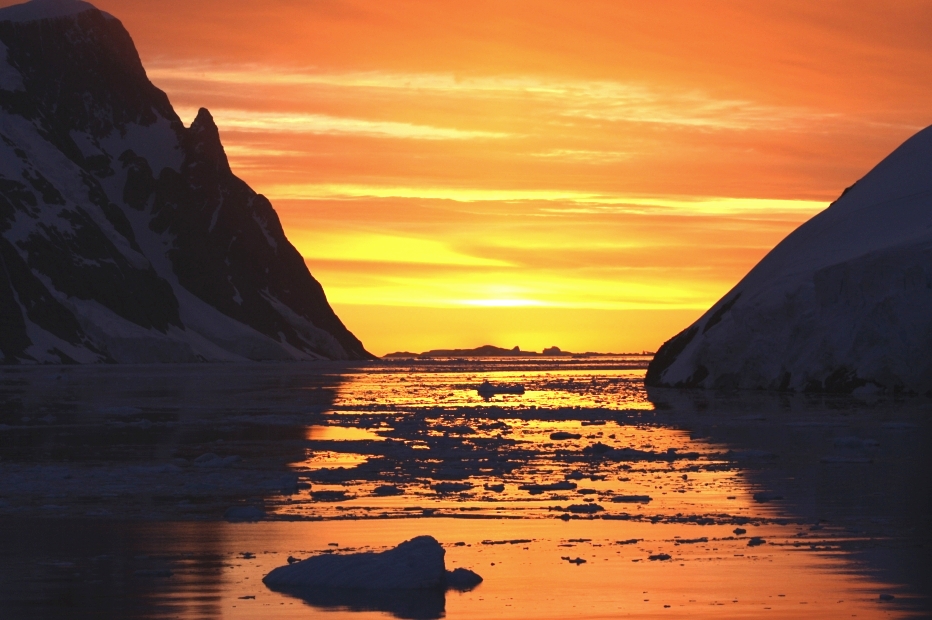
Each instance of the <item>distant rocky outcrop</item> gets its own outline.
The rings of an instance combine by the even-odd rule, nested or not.
[[[639,353],[599,353],[595,352],[577,353],[562,350],[556,346],[545,348],[541,353],[521,350],[518,346],[508,349],[491,345],[484,345],[470,349],[438,349],[420,353],[414,353],[405,351],[386,354],[384,358],[416,358],[420,359],[443,358],[480,357],[505,358],[510,357],[522,358],[545,357],[569,357],[573,356],[582,357],[637,355],[651,355],[647,352]]]
[[[836,393],[894,391],[925,393],[932,391],[932,128],[927,128],[906,141],[824,211],[798,228],[768,254],[752,271],[694,324],[661,346],[649,367],[646,380],[648,386],[668,387],[783,390]]]
[[[272,205],[232,173],[211,114],[202,108],[189,128],[184,127],[165,94],[149,82],[129,34],[117,19],[79,0],[36,0],[0,10],[0,363],[125,362],[159,362],[367,358],[371,357],[333,312],[321,287],[286,237]]]

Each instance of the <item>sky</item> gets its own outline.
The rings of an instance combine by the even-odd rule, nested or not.
[[[171,0],[97,0],[94,4],[119,18],[132,34],[151,81],[166,92],[186,125],[203,105],[213,113],[234,172],[272,200],[285,229],[341,318],[374,354],[491,344],[535,350],[554,345],[573,351],[652,351],[703,313],[790,231],[822,209],[894,148],[932,121],[932,2],[770,1],[649,2],[537,0],[533,1]]]

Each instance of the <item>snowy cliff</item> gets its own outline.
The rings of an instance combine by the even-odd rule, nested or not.
[[[163,92],[150,83],[129,35],[118,20],[79,0],[36,0],[0,10],[0,363],[237,361],[274,359],[363,358],[370,356],[332,311],[321,286],[310,274],[301,256],[286,238],[272,204],[232,174],[211,115],[203,108],[189,128],[185,128]]]
[[[742,281],[692,325],[662,346],[648,369],[646,383],[651,386],[841,392],[886,390],[925,393],[932,391],[932,126],[911,137],[825,210],[798,228],[770,252]]]

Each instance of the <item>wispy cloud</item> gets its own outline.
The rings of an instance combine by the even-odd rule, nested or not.
[[[511,263],[499,259],[477,256],[458,251],[441,241],[416,237],[366,232],[348,232],[338,236],[331,234],[316,235],[313,231],[299,231],[291,236],[291,240],[306,259],[337,260],[357,262],[386,262],[429,265],[481,267],[509,267]]]
[[[631,152],[592,150],[570,149],[549,149],[551,150],[531,153],[532,157],[560,161],[566,161],[596,164],[603,164],[614,163],[629,160],[633,158],[635,154]]]
[[[565,203],[558,206],[544,205],[541,210],[550,213],[579,213],[598,214],[666,211],[684,215],[731,215],[745,213],[786,213],[813,214],[827,207],[828,203],[820,201],[726,197],[640,196],[567,190],[499,189],[320,184],[271,185],[266,192],[270,198],[311,200],[371,198],[394,198],[453,201],[458,202],[524,202]]]
[[[424,278],[413,272],[403,277],[380,277],[367,274],[364,280],[356,281],[352,273],[340,272],[339,276],[329,278],[329,272],[316,267],[312,260],[310,266],[330,280],[327,287],[328,297],[332,302],[342,304],[423,307],[539,307],[613,310],[658,309],[701,309],[707,307],[713,293],[706,282],[668,280],[664,283],[619,279],[589,279],[582,281],[554,272],[523,272],[519,284],[508,280],[516,275],[508,272],[488,274],[464,273],[449,279]]]
[[[320,93],[331,89],[347,94],[356,90],[355,98],[371,95],[399,97],[446,97],[487,101],[519,101],[543,107],[549,116],[607,122],[628,122],[728,130],[767,129],[792,130],[839,117],[837,115],[800,107],[767,105],[749,100],[719,97],[697,90],[680,90],[635,82],[549,78],[530,76],[483,76],[461,77],[453,74],[431,73],[355,72],[333,73],[255,65],[219,66],[208,64],[157,64],[148,72],[157,83],[196,84],[200,89],[206,83],[222,86],[283,87]]]
[[[331,135],[354,135],[383,138],[394,138],[428,140],[458,140],[502,138],[508,135],[496,132],[457,129],[400,122],[368,120],[307,113],[264,112],[251,110],[223,108],[211,110],[215,120],[222,130],[256,133],[275,133]],[[193,117],[196,113],[194,109],[179,108],[179,115],[185,118]]]

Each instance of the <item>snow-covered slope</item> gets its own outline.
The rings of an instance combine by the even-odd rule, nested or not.
[[[844,392],[885,389],[926,393],[932,391],[932,128],[927,128],[909,139],[848,190],[827,209],[804,224],[773,249],[746,277],[694,324],[662,346],[648,370],[646,383],[655,386]]]
[[[370,355],[333,313],[318,282],[310,275],[301,256],[287,240],[271,203],[232,174],[211,115],[203,109],[189,128],[184,127],[165,94],[149,82],[130,37],[118,20],[80,0],[36,0],[0,10],[0,362],[162,362],[208,360],[363,358]]]

